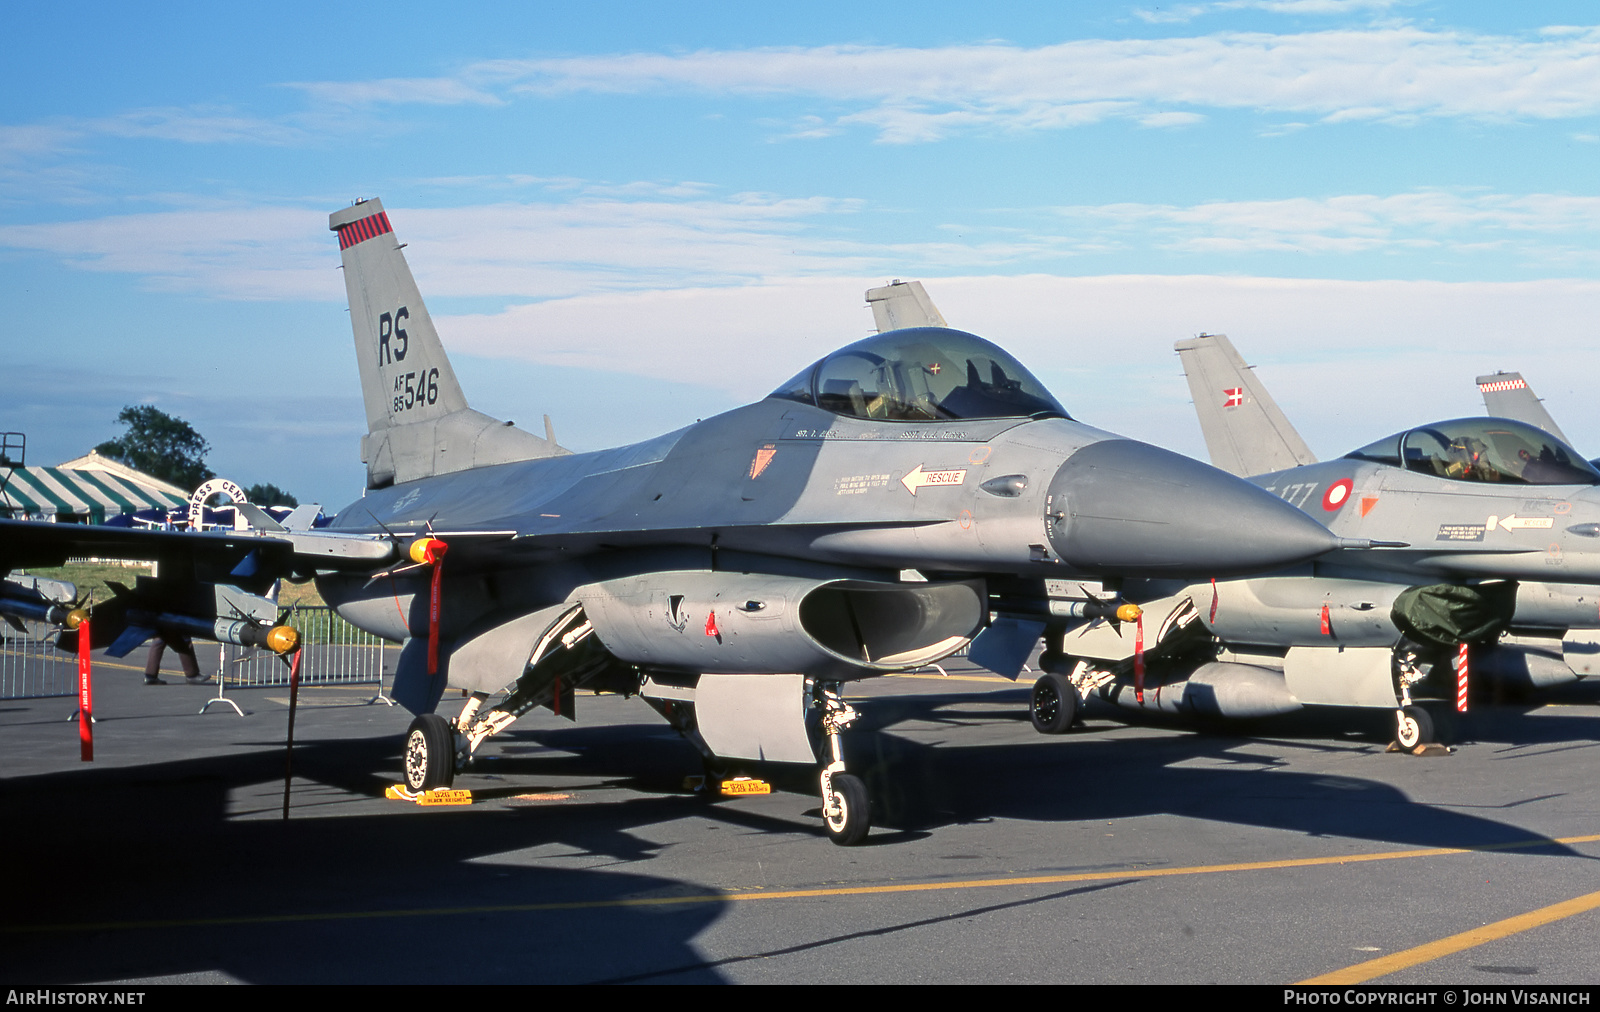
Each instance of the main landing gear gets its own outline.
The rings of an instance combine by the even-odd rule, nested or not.
[[[1038,733],[1055,735],[1066,733],[1076,719],[1079,707],[1078,693],[1070,678],[1055,672],[1047,672],[1036,681],[1032,693],[1029,711],[1031,721]]]
[[[819,687],[823,707],[822,728],[827,740],[831,761],[822,771],[820,777],[823,820],[830,839],[838,846],[855,846],[867,837],[870,828],[870,799],[864,782],[859,777],[845,772],[842,749],[842,730],[859,718],[859,713],[846,702],[838,692],[838,683],[827,683]]]

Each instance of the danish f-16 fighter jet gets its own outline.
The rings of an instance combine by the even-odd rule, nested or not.
[[[1578,677],[1563,659],[1563,633],[1600,624],[1600,567],[1600,473],[1561,439],[1529,424],[1504,418],[1463,418],[1423,425],[1385,437],[1333,461],[1319,463],[1224,335],[1209,335],[1177,343],[1213,461],[1305,510],[1336,533],[1391,546],[1383,552],[1335,553],[1278,574],[1177,586],[1164,582],[1125,587],[1157,628],[1145,650],[1149,673],[1143,686],[1132,686],[1130,651],[1099,627],[1063,632],[1045,657],[1052,669],[1036,686],[1037,707],[1055,713],[1059,697],[1091,691],[1122,704],[1227,717],[1259,717],[1313,703],[1395,710],[1397,741],[1409,748],[1431,740],[1432,718],[1410,695],[1431,674],[1465,707],[1465,670],[1523,686],[1541,687]]]
[[[47,563],[75,553],[160,558],[159,573],[92,614],[93,642],[136,639],[171,625],[189,634],[240,637],[211,586],[228,585],[249,597],[274,577],[315,578],[323,597],[353,624],[403,644],[392,695],[415,714],[404,753],[405,782],[415,792],[446,785],[488,738],[540,705],[572,719],[575,688],[639,695],[711,758],[818,763],[807,714],[821,725],[823,821],[835,843],[857,843],[869,828],[869,802],[862,779],[845,772],[839,733],[857,716],[839,692],[843,681],[923,666],[968,645],[988,625],[994,596],[1044,577],[1099,582],[1122,576],[1197,579],[1282,568],[1356,542],[1344,541],[1277,496],[1201,463],[1078,423],[1030,373],[1000,348],[966,332],[934,327],[908,327],[858,341],[801,370],[762,400],[636,445],[581,455],[469,409],[380,202],[371,199],[331,215],[341,250],[369,431],[361,443],[368,488],[325,528],[292,530],[264,521],[254,531],[199,535],[8,523],[0,526],[0,567]],[[435,712],[448,686],[468,695],[453,718]],[[264,639],[268,618],[245,614],[250,638]],[[1080,600],[1079,611],[1114,611],[1119,601]]]

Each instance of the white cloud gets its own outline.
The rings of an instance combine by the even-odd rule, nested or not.
[[[343,82],[290,82],[284,86],[303,91],[316,100],[332,104],[353,106],[408,103],[436,105],[478,104],[489,105],[500,104],[503,100],[464,81],[452,78],[391,78],[367,81]]]
[[[246,299],[341,299],[343,286],[336,274],[336,246],[320,234],[326,230],[326,213],[303,208],[244,207],[193,209],[126,215],[69,222],[0,226],[0,246],[46,253],[83,269],[141,275],[154,288]]]
[[[1385,11],[1409,0],[1217,0],[1207,3],[1171,4],[1156,8],[1137,8],[1132,12],[1143,21],[1156,24],[1186,22],[1207,14],[1247,10],[1291,16],[1346,16],[1371,11]]]
[[[1333,120],[1376,119],[1404,122],[1427,117],[1529,119],[1589,116],[1600,110],[1600,28],[1568,29],[1522,37],[1386,25],[1292,34],[1230,32],[1180,38],[1080,40],[1031,48],[995,43],[920,49],[842,45],[696,52],[678,55],[644,53],[527,60],[496,60],[470,65],[454,78],[430,80],[417,101],[485,101],[487,95],[632,94],[672,90],[753,96],[797,95],[860,106],[831,118],[806,113],[789,132],[792,136],[822,136],[848,123],[872,124],[886,142],[925,141],[976,128],[1057,129],[1122,117],[1139,120],[1206,109],[1239,109]],[[1240,0],[1206,9],[1251,7],[1283,13],[1335,13],[1386,6],[1349,0]],[[320,97],[381,95],[386,102],[407,100],[393,81],[297,84]]]
[[[1200,114],[1191,112],[1172,111],[1168,112],[1156,113],[1141,117],[1139,121],[1141,125],[1152,128],[1192,126],[1205,121],[1206,117]]]
[[[1459,257],[1490,251],[1526,264],[1587,268],[1600,262],[1600,196],[1437,191],[1176,205],[1126,203],[999,211],[973,221],[941,225],[937,241],[886,243],[859,237],[859,201],[825,197],[783,198],[759,193],[714,197],[703,183],[604,183],[563,179],[546,182],[565,199],[429,209],[390,208],[423,291],[434,297],[482,296],[537,300],[596,294],[759,285],[775,278],[859,276],[910,272],[947,275],[1125,251],[1158,251],[1215,256],[1279,252],[1332,256],[1423,250]],[[67,222],[0,226],[0,246],[46,254],[82,269],[139,275],[153,288],[227,298],[339,300],[344,294],[335,274],[336,247],[325,229],[326,208],[211,205]],[[442,187],[471,184],[445,178]]]
[[[768,276],[870,268],[896,254],[892,248],[853,244],[810,231],[817,219],[850,214],[856,202],[826,198],[778,198],[748,193],[719,200],[692,197],[705,189],[697,184],[597,185],[593,191],[654,194],[662,200],[580,196],[561,203],[509,203],[445,209],[390,209],[405,240],[417,244],[412,263],[425,292],[442,296],[506,295],[525,298],[567,296],[606,290],[749,283]],[[0,226],[0,246],[49,254],[82,269],[140,275],[153,287],[231,298],[343,299],[335,242],[326,229],[326,210],[301,207],[204,207],[67,222]],[[690,195],[691,199],[665,199],[668,191]]]
[[[81,132],[128,138],[147,138],[199,144],[224,143],[291,144],[303,141],[310,135],[305,128],[282,119],[269,119],[242,114],[228,108],[197,106],[140,109],[113,116],[78,121],[73,125]]]
[[[922,278],[934,301],[952,325],[997,341],[1038,374],[1078,418],[1116,431],[1204,456],[1172,342],[1202,332],[1227,332],[1253,364],[1314,448],[1329,456],[1424,419],[1480,412],[1472,378],[1498,368],[1519,369],[1536,384],[1565,429],[1582,446],[1600,445],[1600,409],[1586,393],[1594,381],[1600,282],[1441,283],[1202,276],[967,276]],[[558,366],[570,365],[712,387],[741,400],[761,397],[810,361],[862,335],[871,327],[862,292],[885,278],[866,275],[786,279],[748,287],[603,294],[523,306],[497,314],[438,317],[436,322],[448,346],[466,353]]]
[[[1124,243],[1193,252],[1292,251],[1322,253],[1344,253],[1423,247],[1448,247],[1457,252],[1510,245],[1523,258],[1567,257],[1578,251],[1592,258],[1600,253],[1600,197],[1551,194],[1512,195],[1482,192],[1421,191],[1394,195],[1345,195],[1323,198],[1212,202],[1189,206],[1128,203],[1057,208],[1079,242]]]

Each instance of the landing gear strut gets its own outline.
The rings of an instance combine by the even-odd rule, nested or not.
[[[1423,676],[1414,651],[1408,651],[1400,657],[1398,667],[1399,708],[1395,711],[1396,727],[1396,743],[1403,749],[1407,751],[1435,742],[1435,732],[1431,715],[1423,707],[1413,704],[1409,689],[1411,685],[1421,681]]]
[[[830,838],[835,845],[850,846],[860,843],[868,834],[870,827],[870,800],[865,784],[859,777],[845,772],[842,749],[842,731],[860,716],[840,695],[837,682],[821,685],[822,729],[827,738],[831,761],[820,774],[823,820]]]

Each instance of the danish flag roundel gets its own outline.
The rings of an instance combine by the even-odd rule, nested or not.
[[[1351,479],[1347,478],[1338,481],[1329,486],[1323,498],[1322,503],[1324,509],[1331,512],[1340,508],[1348,499],[1353,488],[1353,483]]]

